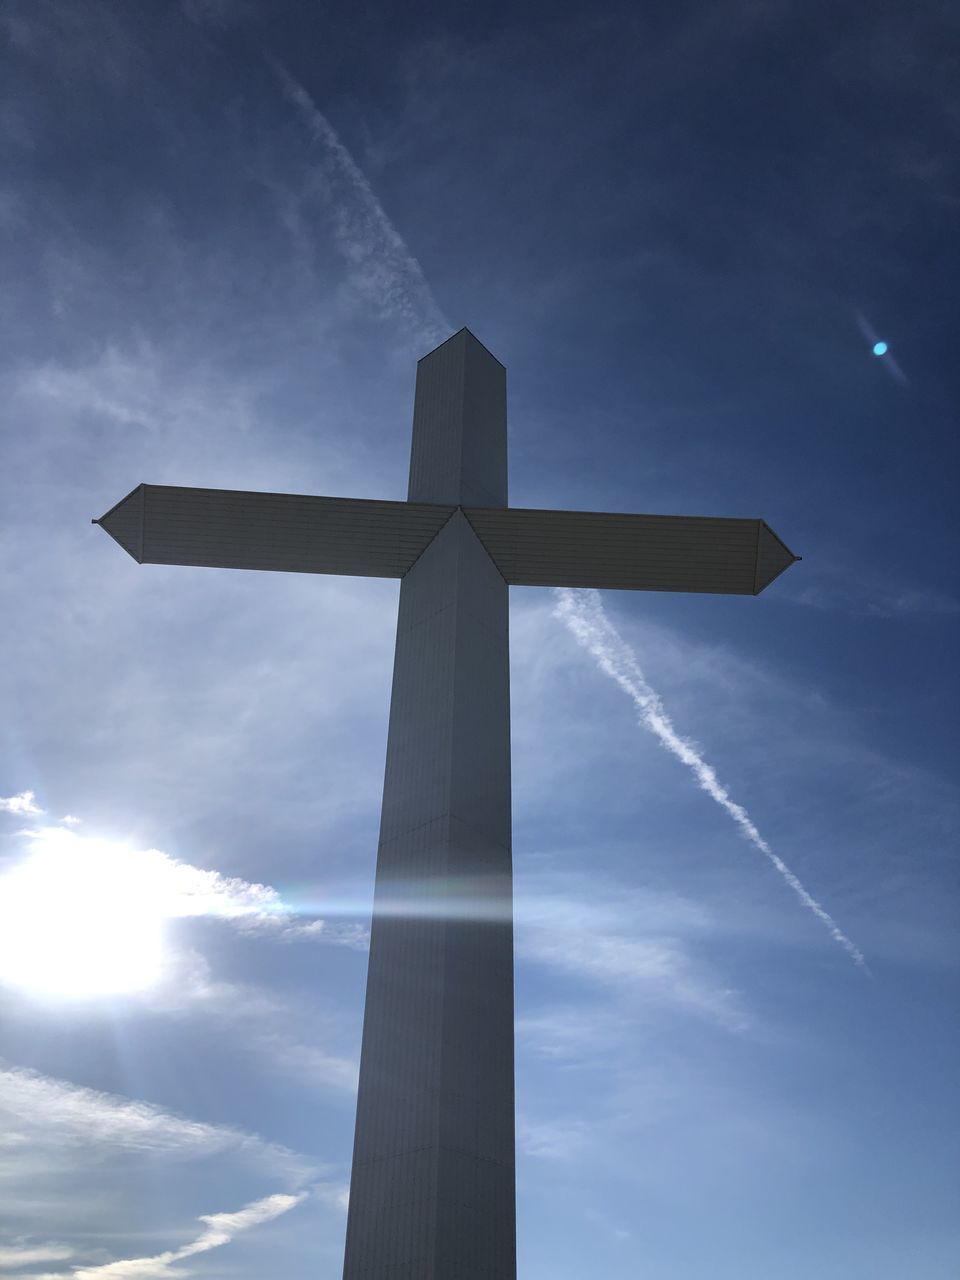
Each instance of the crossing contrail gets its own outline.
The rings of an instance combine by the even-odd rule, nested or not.
[[[432,340],[439,341],[450,326],[439,309],[419,264],[382,207],[367,178],[304,88],[279,63],[272,63],[288,99],[298,108],[313,137],[326,153],[329,177],[337,187],[342,204],[340,234],[346,256],[367,279],[371,294],[377,296],[383,308],[409,321],[415,319]],[[596,590],[558,589],[556,613],[582,645],[593,655],[601,669],[622,687],[640,710],[643,724],[658,737],[662,745],[693,771],[700,786],[733,818],[746,838],[767,857],[807,909],[819,919],[860,968],[867,969],[864,956],[765,841],[742,806],[731,800],[712,767],[676,732],[655,691],[648,684],[634,654],[607,617]]]
[[[409,326],[419,341],[437,346],[453,329],[435,298],[418,261],[394,223],[389,218],[368,179],[327,118],[300,83],[276,59],[268,58],[287,99],[297,110],[316,148],[324,186],[336,212],[335,239],[358,291],[385,317],[396,318]]]
[[[599,593],[594,590],[562,588],[556,590],[555,614],[566,626],[580,645],[593,656],[599,668],[622,688],[639,710],[642,724],[658,738],[662,746],[691,769],[701,788],[733,819],[746,839],[766,856],[806,908],[814,914],[859,968],[867,970],[865,956],[763,838],[743,806],[732,800],[713,769],[690,743],[679,736],[658,695],[647,682],[633,650],[620,635],[606,614]]]

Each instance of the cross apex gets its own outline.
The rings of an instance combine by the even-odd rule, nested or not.
[[[449,343],[464,335],[474,343],[487,355],[505,370],[506,366],[476,336],[467,326],[463,326],[433,349],[418,360],[418,365],[429,359]]]
[[[417,363],[408,493],[409,502],[504,508],[508,503],[506,369],[465,326]]]

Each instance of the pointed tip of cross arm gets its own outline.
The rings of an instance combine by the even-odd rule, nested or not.
[[[101,527],[138,563],[142,563],[143,545],[143,484],[138,486],[100,517],[92,519],[92,523]]]
[[[793,564],[803,559],[790,550],[762,519],[759,523],[755,585],[754,594],[759,594]]]

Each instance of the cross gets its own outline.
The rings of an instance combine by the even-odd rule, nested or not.
[[[141,484],[96,522],[139,562],[400,578],[401,584],[363,1031],[343,1280],[512,1280],[516,1276],[513,975],[508,586],[524,585],[757,594],[797,559],[762,520],[533,510],[507,507],[506,370],[466,328],[418,362],[408,500],[394,502]]]

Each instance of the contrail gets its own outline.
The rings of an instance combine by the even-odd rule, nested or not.
[[[438,305],[418,261],[386,213],[366,177],[326,116],[321,112],[303,86],[278,61],[269,59],[288,100],[296,107],[309,132],[324,154],[324,177],[336,214],[336,240],[343,255],[349,264],[354,281],[365,296],[378,307],[383,316],[399,318],[416,330],[420,339],[435,345],[448,336],[452,327]]]
[[[692,745],[678,735],[657,694],[648,683],[630,646],[625,642],[607,616],[598,591],[561,588],[556,591],[555,615],[564,623],[580,645],[594,657],[600,669],[620,686],[633,701],[641,715],[641,723],[653,733],[667,750],[691,769],[702,789],[730,815],[748,841],[767,857],[805,907],[813,913],[858,966],[868,971],[864,955],[827,912],[805,888],[798,878],[762,837],[744,807],[732,800],[711,766],[707,764]]]
[[[384,313],[397,315],[419,329],[428,340],[440,341],[452,328],[439,308],[419,263],[384,210],[371,185],[328,120],[303,88],[277,60],[269,59],[289,101],[296,106],[314,138],[326,151],[329,179],[351,198],[340,205],[338,235],[342,250],[357,271],[367,293],[378,301]],[[859,967],[867,969],[864,956],[761,836],[743,807],[731,800],[712,769],[689,743],[678,736],[658,697],[646,681],[634,654],[606,617],[598,592],[558,589],[556,613],[582,645],[595,657],[600,668],[623,688],[641,711],[643,723],[658,737],[664,746],[692,769],[701,787],[734,819],[747,839],[763,852],[807,908],[816,915]]]

